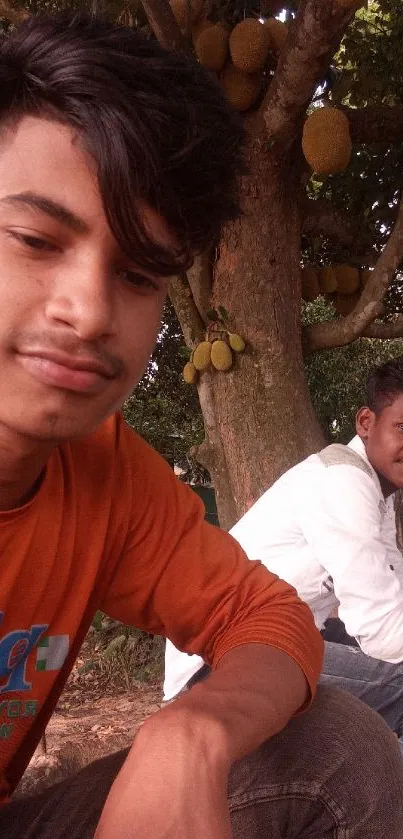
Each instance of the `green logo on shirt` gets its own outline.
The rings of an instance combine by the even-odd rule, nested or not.
[[[61,669],[67,656],[69,649],[69,635],[55,635],[53,636],[45,636],[40,639],[37,646],[36,661],[36,671],[53,671]]]

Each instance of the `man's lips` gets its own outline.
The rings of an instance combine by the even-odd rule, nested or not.
[[[46,384],[65,389],[80,392],[94,392],[105,387],[106,381],[115,378],[115,374],[111,367],[95,358],[74,356],[58,351],[52,351],[38,349],[27,352],[18,352],[18,358],[23,367],[36,378]]]

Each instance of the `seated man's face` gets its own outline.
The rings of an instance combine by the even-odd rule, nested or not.
[[[116,409],[139,381],[155,343],[166,292],[167,280],[137,269],[120,250],[107,224],[91,158],[82,150],[76,136],[68,127],[37,118],[24,117],[13,131],[3,129],[0,148],[0,423],[29,437],[57,441],[88,433]],[[150,210],[145,210],[145,220],[151,237],[164,246],[173,246],[163,220]]]
[[[356,424],[357,432],[364,442],[368,459],[379,475],[388,482],[390,491],[399,488],[403,488],[403,393],[395,398],[391,405],[386,406],[378,415],[366,407],[361,408],[357,415]]]

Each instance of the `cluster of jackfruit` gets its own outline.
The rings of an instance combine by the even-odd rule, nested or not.
[[[212,23],[205,19],[198,19],[192,30],[192,38],[197,58],[202,66],[217,73],[228,98],[235,109],[242,112],[247,110],[254,105],[262,89],[266,69],[273,67],[284,44],[288,29],[287,25],[274,18],[269,18],[263,23],[254,18],[247,18],[235,26],[232,31],[222,23]],[[180,2],[178,0],[171,0],[171,4]]]
[[[232,368],[234,359],[233,352],[240,353],[244,351],[245,347],[245,343],[243,339],[239,334],[230,332],[226,330],[218,332],[215,329],[212,333],[208,330],[205,340],[199,343],[192,352],[190,360],[185,366],[183,370],[183,377],[185,382],[189,384],[195,384],[199,374],[207,370],[211,367],[219,371],[226,372]]]
[[[344,171],[347,167],[351,158],[352,146],[348,119],[344,112],[332,107],[320,107],[311,113],[304,123],[302,141],[302,149],[307,162],[316,173],[326,175]]]
[[[339,264],[324,267],[319,269],[309,263],[301,271],[301,288],[302,298],[308,302],[312,302],[321,294],[331,299],[338,313],[344,315],[349,314],[355,306],[360,296],[362,287],[366,284],[371,274],[369,270],[360,270],[347,264]]]

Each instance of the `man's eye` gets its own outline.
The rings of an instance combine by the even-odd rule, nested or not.
[[[29,249],[37,251],[51,251],[55,250],[55,246],[48,241],[32,235],[19,233],[14,230],[11,234],[13,238]]]
[[[120,277],[134,288],[141,289],[145,291],[150,290],[158,291],[158,284],[157,280],[144,275],[134,271],[127,270],[123,270],[118,272]]]

